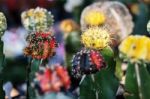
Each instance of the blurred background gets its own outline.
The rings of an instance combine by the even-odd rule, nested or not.
[[[53,26],[58,43],[60,43],[60,46],[58,47],[56,56],[53,59],[49,60],[49,64],[58,63],[64,64],[65,56],[64,57],[65,51],[64,44],[62,34],[59,28],[59,24],[62,20],[67,19],[71,19],[75,20],[79,25],[80,23],[80,15],[83,9],[90,4],[97,1],[107,1],[105,0],[0,0],[0,12],[4,13],[7,19],[7,22],[8,26],[7,30],[3,36],[2,39],[4,42],[4,53],[6,57],[6,65],[3,71],[4,73],[5,83],[4,88],[9,92],[9,88],[13,88],[14,92],[13,93],[14,96],[19,96],[17,95],[23,96],[26,89],[25,79],[26,77],[26,71],[27,59],[23,54],[23,50],[26,45],[25,37],[27,33],[27,31],[22,27],[21,20],[21,13],[26,10],[32,8],[39,6],[39,7],[43,7],[51,11],[54,16],[55,21],[54,22],[54,26]],[[146,28],[147,23],[150,18],[150,0],[115,0],[121,2],[125,4],[128,8],[133,17],[133,20],[135,24],[133,32],[133,34],[142,34],[149,36],[149,35]]]

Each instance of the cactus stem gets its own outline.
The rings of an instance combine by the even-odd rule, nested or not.
[[[83,75],[79,84],[80,85],[81,85],[86,76],[87,75]]]
[[[95,81],[95,79],[93,74],[91,74],[91,78],[94,83]]]
[[[139,94],[140,99],[144,99],[142,98],[141,87],[141,80],[139,71],[139,67],[138,64],[135,64],[135,69],[137,81],[138,86]]]
[[[2,58],[2,60],[0,64],[0,99],[4,99],[5,97],[5,93],[3,89],[3,82],[4,80],[2,76],[4,75],[2,75],[3,73],[3,69],[5,64],[4,63],[5,59],[5,55],[3,53],[3,45],[4,45],[2,41],[0,39],[0,47],[2,48],[1,51],[0,55]]]
[[[99,99],[98,92],[97,90],[96,93],[96,99]]]
[[[31,81],[30,77],[31,69],[31,65],[33,61],[33,59],[31,58],[29,58],[29,62],[27,68],[27,79],[26,77],[27,83],[27,91],[26,95],[27,93],[26,97],[30,99],[30,93],[29,95],[30,91],[29,93],[30,81]]]
[[[99,99],[98,91],[96,89],[95,91],[96,99]],[[94,83],[95,81],[95,79],[93,74],[91,74],[91,78]]]

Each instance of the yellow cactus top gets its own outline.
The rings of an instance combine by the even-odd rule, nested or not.
[[[91,11],[90,11],[85,14],[84,19],[85,23],[92,26],[93,24],[95,26],[103,24],[105,21],[105,15],[101,12],[93,10]]]
[[[88,29],[81,35],[81,41],[84,45],[85,47],[95,49],[100,50],[108,46],[109,46],[110,40],[110,36],[107,30],[97,27],[92,27]]]
[[[135,36],[130,36],[125,39],[120,45],[119,48],[120,52],[121,52],[127,56],[127,57],[131,59],[131,61],[136,61],[141,60],[150,61],[150,52],[149,54],[150,48],[150,39],[148,37],[144,36],[141,36],[137,35]]]

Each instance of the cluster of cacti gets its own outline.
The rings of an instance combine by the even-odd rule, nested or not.
[[[29,32],[26,38],[27,45],[24,49],[24,55],[28,57],[29,60],[27,68],[27,73],[26,77],[27,83],[27,90],[26,95],[27,99],[38,99],[37,96],[41,95],[58,93],[64,91],[66,94],[68,90],[72,90],[73,80],[79,80],[78,85],[72,92],[78,95],[74,98],[87,99],[116,99],[117,93],[119,91],[120,83],[124,86],[122,94],[127,99],[148,99],[150,96],[150,73],[150,69],[149,65],[150,61],[150,38],[146,36],[138,35],[130,35],[132,31],[134,24],[133,26],[132,18],[127,8],[122,4],[118,2],[106,1],[108,2],[100,2],[92,4],[85,8],[81,14],[81,20],[80,18],[81,27],[80,31],[77,23],[70,19],[65,20],[60,23],[60,29],[64,34],[64,38],[66,46],[66,50],[72,55],[70,56],[66,53],[66,61],[72,61],[70,62],[66,62],[67,67],[62,66],[61,63],[59,63],[52,65],[48,65],[48,59],[53,57],[56,53],[56,49],[59,45],[56,40],[52,29],[53,21],[54,21],[53,16],[50,11],[45,10],[47,9],[36,7],[38,8],[33,9],[29,9],[28,11],[23,12],[21,16],[23,25],[28,32]],[[0,99],[4,99],[5,95],[2,88],[3,82],[2,72],[4,63],[3,47],[3,43],[4,42],[0,41],[0,54],[3,58],[0,61]],[[127,66],[124,83],[121,83],[120,79],[117,79],[118,75],[115,75],[118,67],[118,60],[120,63],[119,65],[121,68],[122,64],[128,65]],[[0,36],[2,36],[7,26],[6,23],[6,19],[2,13],[0,13]],[[71,42],[72,52],[69,52],[67,46],[68,42],[73,41],[74,43]],[[150,20],[147,26],[147,31],[150,32]],[[73,99],[71,97],[67,99]]]

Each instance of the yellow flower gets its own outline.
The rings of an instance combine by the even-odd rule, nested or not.
[[[85,14],[84,18],[85,22],[89,25],[96,25],[94,26],[102,24],[105,22],[105,15],[101,12],[93,10],[94,11],[90,11]]]
[[[31,10],[27,11],[27,15],[28,17],[32,17],[34,13],[34,9],[29,9]]]
[[[134,61],[143,60],[147,60],[148,54],[149,53],[148,50],[148,46],[146,46],[150,43],[150,39],[148,37],[144,36],[140,36],[136,35],[137,36],[130,36],[123,41],[120,45],[119,48],[120,52],[121,52],[127,56],[129,58]]]
[[[88,29],[81,35],[81,40],[85,47],[91,48],[94,49],[100,50],[108,46],[109,46],[110,40],[110,36],[108,32],[107,31],[107,30],[97,27],[93,27]]]
[[[131,12],[136,15],[138,15],[140,12],[139,5],[135,3],[136,4],[132,4],[131,7]]]
[[[34,18],[38,20],[42,20],[46,18],[46,13],[42,11],[38,11],[34,13]]]
[[[77,22],[76,24],[73,20],[69,19],[67,19],[63,20],[60,24],[60,28],[62,32],[63,31],[65,33],[69,33],[75,30],[76,28],[77,30],[78,25],[77,27]]]
[[[150,39],[148,40],[147,49],[147,55],[146,60],[149,61],[150,61]]]

